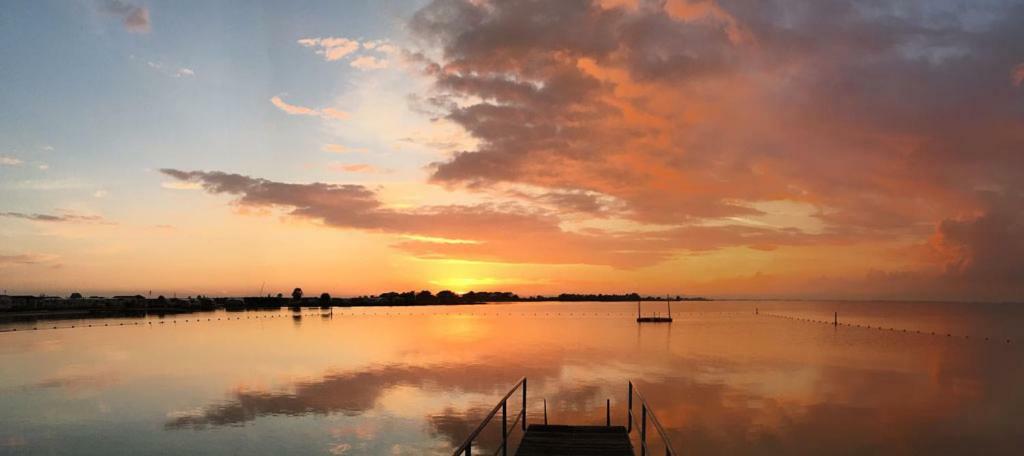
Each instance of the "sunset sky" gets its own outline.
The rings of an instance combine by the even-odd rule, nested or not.
[[[611,0],[505,1],[491,0],[192,2],[128,0],[8,1],[0,10],[0,287],[11,294],[124,293],[246,295],[302,289],[342,296],[415,289],[510,290],[518,293],[627,292],[762,297],[1024,300],[1024,2],[1013,0],[828,1],[816,0]]]

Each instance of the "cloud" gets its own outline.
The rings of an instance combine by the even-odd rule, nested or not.
[[[0,182],[0,188],[20,190],[37,190],[41,191],[64,190],[79,189],[87,187],[84,183],[77,179],[49,179],[47,180],[24,180],[12,182]]]
[[[1024,136],[1021,129],[1017,70],[1024,41],[1024,7],[1014,2],[926,2],[907,9],[845,0],[830,2],[795,0],[776,2],[709,1],[695,2],[562,2],[433,0],[413,15],[408,28],[426,46],[414,59],[434,86],[418,96],[441,118],[459,125],[476,140],[476,147],[451,146],[447,158],[432,164],[431,181],[449,187],[492,193],[507,183],[577,195],[562,199],[586,203],[584,194],[604,195],[622,205],[618,215],[640,224],[679,226],[780,215],[760,209],[771,201],[813,206],[826,234],[853,239],[897,239],[910,244],[924,242],[942,221],[980,210],[984,204],[975,197],[977,188],[997,188],[1010,195],[1024,191]],[[1007,68],[1013,68],[1013,84],[1007,84]]]
[[[314,49],[316,54],[323,56],[325,61],[336,61],[351,56],[355,57],[350,61],[350,66],[364,71],[388,68],[388,60],[379,56],[391,56],[399,54],[399,49],[385,40],[368,40],[361,42],[346,38],[332,37],[324,38],[302,38],[297,41],[301,46]],[[370,53],[379,54],[376,56]]]
[[[193,182],[168,181],[161,183],[161,187],[166,189],[175,190],[195,190],[203,188],[200,184]]]
[[[104,198],[108,196],[109,196],[109,191],[108,191],[104,189],[100,189],[93,192],[93,197],[98,198]]]
[[[461,391],[490,394],[496,393],[509,382],[505,372],[476,364],[419,366],[405,365],[386,365],[359,371],[328,372],[316,380],[296,382],[284,391],[238,390],[230,392],[228,402],[208,406],[199,410],[173,414],[165,424],[166,429],[200,429],[216,426],[239,425],[265,416],[318,414],[323,415],[339,413],[349,416],[356,416],[373,409],[378,401],[391,389],[399,386],[443,390],[457,389]],[[541,383],[541,378],[554,376],[555,367],[530,367],[521,373]]]
[[[1024,62],[1014,67],[1011,78],[1013,82],[1014,86],[1019,87],[1024,83]]]
[[[315,53],[324,57],[324,61],[334,61],[339,60],[356,51],[360,48],[359,42],[345,38],[333,37],[327,37],[325,38],[304,38],[297,41],[301,46],[315,49]]]
[[[474,205],[429,206],[405,210],[387,208],[372,190],[362,185],[342,185],[321,183],[293,184],[229,173],[162,169],[163,173],[187,183],[200,185],[207,193],[235,195],[239,198],[234,203],[247,207],[280,208],[291,216],[317,221],[331,227],[416,236],[396,243],[394,247],[422,258],[446,258],[519,263],[590,264],[629,268],[652,265],[670,258],[680,252],[701,252],[736,246],[800,245],[812,242],[843,242],[842,238],[825,235],[809,235],[793,229],[774,229],[736,225],[718,226],[686,226],[640,232],[617,232],[594,230],[582,232],[564,230],[555,214],[516,206]],[[439,243],[421,239],[431,238],[458,239],[468,241],[463,243]]]
[[[273,96],[270,100],[278,109],[290,115],[304,115],[315,116],[320,115],[318,111],[314,109],[296,105],[292,105],[285,102],[278,96]]]
[[[364,71],[369,70],[382,69],[388,66],[387,60],[377,58],[373,56],[364,55],[353,59],[350,64],[351,66]]]
[[[343,154],[344,153],[363,153],[368,151],[364,148],[354,148],[347,146],[339,144],[335,144],[329,143],[330,144],[325,144],[322,148],[323,151],[327,152]]]
[[[280,96],[273,96],[270,100],[273,105],[282,111],[290,115],[317,116],[325,119],[344,120],[350,117],[348,113],[332,108],[324,108],[319,110],[302,106],[290,104],[282,100]]]
[[[322,117],[339,120],[344,120],[350,117],[349,113],[332,108],[324,108],[320,110],[320,114]]]
[[[176,69],[170,68],[162,62],[147,61],[146,64],[149,68],[153,69],[162,74],[168,76],[175,78],[190,78],[195,77],[195,72],[192,68],[182,67]]]
[[[45,163],[41,163],[37,165],[37,167],[38,169],[44,171],[49,170],[49,165]]]
[[[103,217],[94,215],[82,215],[70,213],[57,214],[57,215],[50,214],[7,212],[0,212],[0,217],[14,218],[34,221],[47,222],[82,222],[91,223],[104,222]]]
[[[378,171],[376,167],[368,164],[344,164],[335,163],[328,165],[328,168],[335,171],[354,173],[377,173]]]
[[[110,15],[119,17],[126,30],[135,33],[148,33],[151,29],[150,15],[148,8],[142,7],[120,0],[106,0],[100,7],[101,11]]]
[[[0,254],[0,267],[15,265],[33,265],[52,262],[59,258],[58,256],[50,254],[28,253],[22,254]]]
[[[22,165],[23,161],[15,157],[5,156],[0,156],[0,166],[15,166]]]
[[[972,292],[991,295],[999,293],[1018,296],[1024,295],[1024,196],[1015,197],[990,193],[985,193],[988,206],[982,213],[972,216],[947,219],[940,222],[930,244],[945,262],[945,273],[941,280],[948,283],[952,282],[971,288]]]

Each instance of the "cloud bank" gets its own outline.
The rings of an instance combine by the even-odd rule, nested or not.
[[[701,0],[564,0],[556,2],[517,0],[432,0],[414,14],[407,25],[418,45],[405,56],[432,84],[428,92],[415,94],[416,109],[461,127],[473,140],[470,147],[446,145],[446,156],[429,167],[429,181],[450,189],[477,193],[510,203],[390,209],[366,186],[322,184],[292,184],[221,172],[163,170],[172,177],[203,186],[210,193],[236,195],[238,205],[270,206],[338,228],[471,241],[455,243],[410,241],[395,246],[422,258],[454,258],[529,263],[590,264],[629,268],[655,265],[683,254],[741,247],[765,251],[788,246],[813,246],[825,262],[836,245],[897,244],[930,267],[915,271],[894,270],[882,259],[862,265],[868,280],[901,290],[957,287],[966,295],[978,290],[998,290],[993,296],[1024,298],[1021,240],[1024,204],[1024,93],[1021,89],[1024,40],[1024,3],[1007,0],[972,0],[875,2],[854,0]],[[331,60],[352,57],[372,68],[375,64],[358,53],[390,45],[311,37],[299,42]],[[619,230],[571,227],[567,220],[620,220],[632,228]],[[276,97],[275,106],[292,115],[321,115],[325,111],[290,105]],[[802,219],[778,208],[805,207],[810,214]]]
[[[317,221],[331,227],[416,236],[396,244],[397,248],[423,258],[446,258],[527,263],[572,264],[592,264],[628,268],[651,265],[669,258],[679,250],[706,251],[733,246],[760,248],[777,245],[798,245],[809,242],[808,236],[791,229],[778,230],[738,226],[713,227],[699,226],[684,226],[642,233],[623,233],[601,230],[572,231],[561,228],[557,214],[519,206],[477,205],[424,206],[410,211],[387,208],[373,190],[361,185],[342,185],[321,183],[301,184],[285,183],[230,173],[163,169],[162,173],[187,183],[197,184],[209,193],[237,196],[235,203],[244,206],[282,209],[290,215]],[[435,242],[430,239],[467,241],[463,242]],[[840,238],[832,237],[831,242],[843,242]]]

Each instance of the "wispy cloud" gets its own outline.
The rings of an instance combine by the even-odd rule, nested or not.
[[[173,66],[169,67],[162,62],[154,61],[147,61],[146,64],[149,68],[153,69],[160,73],[173,78],[190,78],[195,77],[195,72],[193,69],[185,67],[174,68]]]
[[[316,109],[303,106],[290,104],[286,102],[279,96],[275,96],[270,99],[271,103],[280,110],[290,115],[317,116],[325,119],[344,120],[351,116],[346,112],[332,108],[328,108]]]
[[[36,190],[40,191],[63,190],[79,189],[89,187],[79,179],[69,178],[67,179],[30,179],[11,182],[0,182],[0,188],[19,190]]]
[[[339,144],[328,143],[322,146],[322,150],[326,152],[336,153],[340,154],[349,153],[364,153],[368,150],[364,148],[355,148]]]
[[[22,164],[23,162],[22,160],[15,157],[7,156],[0,156],[0,166],[17,166]]]
[[[324,57],[325,61],[334,61],[339,60],[356,51],[360,48],[360,44],[356,41],[345,38],[333,37],[327,37],[323,38],[304,38],[297,41],[302,46],[315,49],[315,53]]]
[[[91,223],[104,223],[103,217],[95,215],[81,215],[72,213],[52,214],[29,213],[11,212],[0,212],[0,217],[14,218],[42,222],[68,222]]]
[[[354,59],[350,64],[351,66],[364,71],[369,70],[382,69],[387,67],[388,63],[386,60],[377,58],[373,56],[364,55]]]
[[[1024,82],[1024,63],[1016,65],[1012,72],[1012,79],[1015,86],[1020,87]]]
[[[32,265],[53,262],[59,258],[57,255],[36,253],[23,253],[21,254],[0,254],[0,267],[12,265]]]
[[[398,48],[384,40],[369,40],[360,42],[352,39],[336,37],[301,38],[297,41],[301,46],[315,49],[315,53],[324,57],[324,61],[336,61],[351,56],[355,58],[350,62],[350,66],[364,71],[381,69],[389,67],[386,57],[398,54]],[[376,56],[369,53],[377,54]]]
[[[328,168],[334,171],[353,173],[377,173],[379,169],[369,164],[347,164],[333,163],[328,165]]]
[[[134,33],[148,33],[151,29],[150,14],[148,8],[135,5],[131,3],[120,0],[105,0],[100,7],[100,11],[113,16],[120,18],[125,29]]]
[[[350,117],[349,113],[332,108],[324,108],[320,110],[320,115],[323,117],[339,120],[344,120]]]
[[[596,230],[577,232],[563,229],[554,213],[526,209],[520,206],[468,205],[431,206],[398,210],[384,206],[373,189],[360,185],[341,185],[321,183],[297,184],[278,182],[231,173],[162,169],[164,174],[186,182],[199,184],[207,193],[236,195],[239,199],[235,203],[244,207],[282,209],[292,216],[314,220],[336,228],[365,230],[395,234],[470,241],[463,243],[440,243],[406,238],[395,247],[422,258],[447,258],[518,263],[579,264],[607,265],[626,268],[656,264],[682,251],[706,251],[738,246],[799,245],[813,241],[826,242],[830,236],[809,235],[792,229],[782,230],[743,226],[689,226],[653,231],[625,233]]]
[[[315,116],[319,115],[319,111],[311,108],[290,104],[282,100],[280,96],[275,96],[270,99],[272,104],[282,111],[290,115],[302,115]]]
[[[175,190],[195,190],[203,188],[200,184],[194,182],[180,181],[166,181],[161,183],[161,187],[166,189]]]

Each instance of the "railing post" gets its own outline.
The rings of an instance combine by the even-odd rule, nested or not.
[[[641,403],[642,412],[641,431],[640,430],[641,440],[641,456],[645,456],[647,448],[646,441],[646,427],[647,407],[645,402]]]
[[[503,456],[507,456],[507,451],[508,447],[507,442],[507,399],[502,402],[502,452]]]
[[[611,426],[610,417],[610,399],[606,399],[606,426],[609,427]]]
[[[548,419],[546,403],[546,398],[544,398],[543,401],[543,409],[544,421],[544,425],[548,425]]]
[[[465,455],[468,456],[472,456],[472,441],[470,441],[468,446],[466,448]]]
[[[631,380],[628,383],[628,401],[627,424],[627,433],[631,433],[632,429],[633,421],[632,407],[633,403],[633,386]]]
[[[522,430],[526,430],[526,377],[523,377],[522,382]]]

